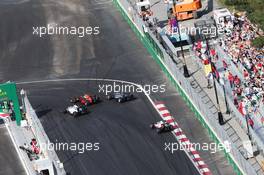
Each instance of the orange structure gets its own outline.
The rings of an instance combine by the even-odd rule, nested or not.
[[[177,20],[184,20],[192,18],[197,18],[197,10],[201,8],[202,7],[201,0],[174,0],[173,8],[173,12],[176,17],[177,15]]]

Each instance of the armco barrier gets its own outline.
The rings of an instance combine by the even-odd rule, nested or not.
[[[203,104],[198,101],[193,101],[194,97],[194,90],[190,88],[182,88],[190,86],[189,82],[183,77],[182,73],[176,67],[172,67],[172,70],[169,70],[166,65],[174,64],[174,62],[170,61],[172,59],[166,59],[162,60],[151,44],[149,42],[141,27],[142,22],[138,18],[134,21],[138,22],[139,26],[136,25],[128,15],[126,11],[130,6],[130,5],[123,7],[122,3],[118,0],[112,0],[121,13],[124,18],[132,29],[136,34],[157,63],[175,87],[181,96],[188,105],[203,126],[208,132],[211,138],[217,143],[221,142],[222,144],[226,140],[231,140],[227,135],[222,133],[220,138],[219,134],[223,131],[214,120],[209,118],[214,116],[205,117],[204,114],[208,112],[206,106],[202,106]],[[240,175],[244,174],[248,174],[253,175],[257,173],[254,170],[242,156],[238,150],[232,144],[231,152],[224,151],[226,157],[229,162],[233,167],[236,173]],[[155,37],[151,37],[151,33],[149,33],[151,38],[153,39],[162,51],[164,57],[169,57],[165,50],[159,44]],[[178,75],[177,79],[176,80],[175,75]],[[170,73],[175,71],[175,74]],[[235,157],[238,159],[236,161]],[[123,3],[130,4],[125,2]]]

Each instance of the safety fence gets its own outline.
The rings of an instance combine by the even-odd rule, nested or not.
[[[151,45],[154,50],[158,55],[161,59],[164,59],[163,52],[162,51],[155,40],[150,36],[148,32],[145,32],[145,34],[146,38]]]
[[[228,136],[224,129],[218,124],[217,117],[217,112],[210,110],[206,103],[202,102],[202,98],[200,93],[196,89],[192,87],[190,81],[183,76],[183,72],[175,65],[175,61],[170,57],[153,34],[147,30],[141,30],[144,29],[143,23],[138,16],[136,21],[132,19],[127,12],[127,9],[131,8],[131,5],[125,0],[112,0],[121,13],[124,18],[136,34],[157,63],[172,83],[189,107],[194,113],[197,118],[208,132],[213,141],[218,144],[219,142],[224,143],[227,141],[231,143],[233,142]],[[235,144],[231,144],[231,148],[230,152],[227,150],[224,151],[226,158],[233,167],[235,172],[238,174],[248,174],[252,175],[256,174],[254,169],[245,159],[234,145]],[[163,58],[160,57],[160,53],[157,53],[155,48],[153,46],[149,41],[150,36],[152,38],[151,41],[154,41],[162,52]],[[148,38],[146,35],[147,32]]]

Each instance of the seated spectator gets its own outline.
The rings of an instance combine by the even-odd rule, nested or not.
[[[234,71],[226,70],[230,68],[226,61],[225,62],[226,57],[220,58],[224,69],[225,80],[223,81],[228,80],[231,88],[231,92],[233,92],[233,97],[234,103],[242,114],[245,115],[246,114],[246,110],[250,105],[251,111],[255,112],[259,110],[263,110],[263,116],[264,114],[264,109],[261,109],[260,106],[263,108],[264,102],[264,48],[256,48],[252,47],[252,40],[261,35],[263,35],[263,31],[260,35],[260,30],[255,27],[245,16],[242,16],[237,18],[235,17],[233,21],[229,22],[223,22],[229,32],[226,31],[223,38],[218,41],[220,46],[229,58],[236,66],[238,70]],[[216,63],[219,59],[217,53],[212,47],[208,52],[202,41],[198,41],[194,46],[196,53],[200,60],[204,65],[209,64],[209,60],[207,54],[210,54],[212,60],[211,60],[214,65],[220,65]],[[213,75],[217,78],[218,69],[216,66],[213,71]],[[237,71],[241,73],[241,75],[237,75]]]

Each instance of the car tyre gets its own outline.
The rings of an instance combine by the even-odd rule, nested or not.
[[[156,128],[154,126],[154,124],[150,124],[150,128],[152,129]]]
[[[78,114],[77,112],[73,112],[73,117],[76,118]]]
[[[107,100],[111,100],[112,99],[111,95],[107,95]]]
[[[162,131],[163,130],[159,128],[156,130],[159,135]]]
[[[170,129],[171,131],[175,129],[174,128],[171,124],[170,126]]]

